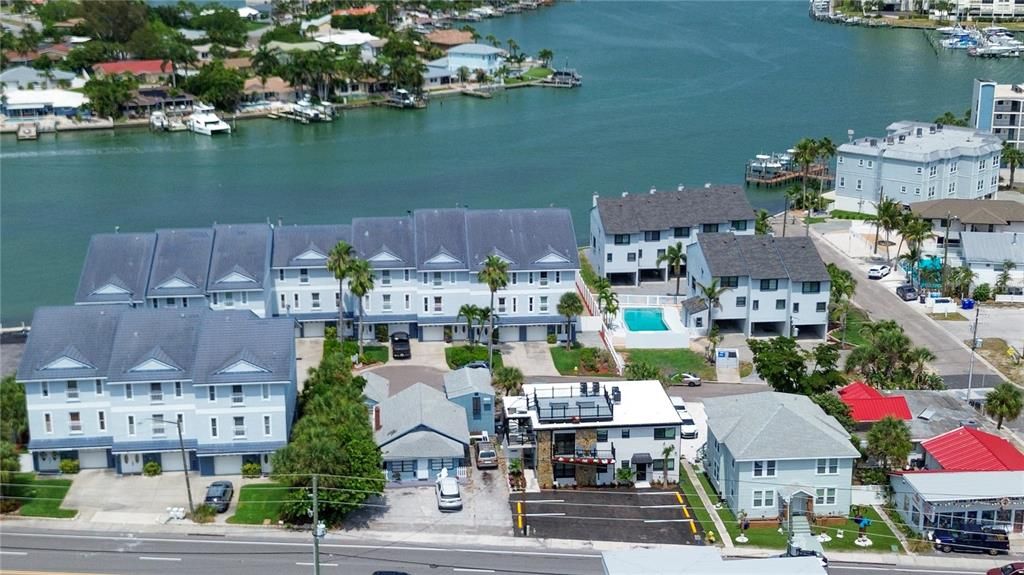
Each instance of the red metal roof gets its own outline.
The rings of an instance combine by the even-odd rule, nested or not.
[[[156,59],[152,60],[127,60],[98,63],[93,66],[93,70],[107,74],[114,74],[129,73],[134,75],[145,74],[163,74],[172,72],[172,63]]]
[[[861,381],[856,381],[838,390],[839,395],[845,400],[864,399],[879,399],[884,397],[879,391],[867,384]]]
[[[960,471],[1024,471],[1024,455],[1005,439],[974,428],[961,427],[923,442],[922,446],[945,470]]]
[[[879,421],[888,416],[904,420],[911,420],[912,418],[909,408],[904,397],[900,396],[894,396],[871,399],[848,399],[844,396],[842,400],[850,407],[852,419],[857,422],[862,423]]]

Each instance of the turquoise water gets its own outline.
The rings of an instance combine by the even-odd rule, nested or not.
[[[664,322],[662,308],[626,308],[623,313],[625,323],[630,331],[666,331],[669,329]]]
[[[608,195],[706,183],[741,183],[745,161],[760,152],[783,151],[804,135],[842,141],[851,127],[859,134],[878,134],[895,119],[932,119],[948,110],[960,113],[969,107],[972,78],[983,77],[1001,82],[1024,81],[1021,61],[972,59],[961,53],[936,55],[921,31],[876,30],[815,23],[806,16],[807,1],[713,1],[699,2],[563,2],[553,7],[473,24],[481,34],[514,39],[530,54],[547,47],[556,53],[556,64],[577,67],[586,79],[582,90],[514,89],[488,100],[457,97],[434,102],[424,111],[364,110],[348,112],[331,125],[303,125],[270,120],[239,122],[231,137],[211,138],[184,133],[152,134],[145,130],[48,135],[33,143],[0,138],[0,322],[28,321],[35,306],[71,303],[90,235],[115,229],[147,231],[162,227],[208,226],[214,222],[253,222],[282,219],[287,223],[347,222],[354,216],[393,215],[423,207],[532,207],[554,205],[572,209],[578,238],[585,242],[592,192]],[[779,191],[750,190],[753,205],[778,210],[783,202]]]

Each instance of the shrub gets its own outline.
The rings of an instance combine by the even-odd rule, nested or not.
[[[388,325],[378,325],[374,327],[375,331],[375,337],[377,342],[387,342],[389,338],[388,329]]]
[[[983,283],[975,287],[973,294],[973,299],[980,301],[988,301],[992,296],[992,290],[990,284],[986,283]]]
[[[257,463],[249,462],[242,465],[242,476],[246,478],[259,478],[262,474],[262,469],[261,465]]]
[[[548,334],[547,337],[547,343],[550,345],[557,343],[557,336],[554,334]]]
[[[154,476],[159,475],[163,472],[160,464],[154,461],[148,461],[143,467],[143,472],[145,476]]]
[[[579,359],[579,367],[587,372],[595,372],[599,371],[598,358],[598,349],[594,348],[584,348],[580,350]]]
[[[61,459],[59,466],[61,473],[66,474],[77,474],[80,470],[80,465],[79,460],[75,459]]]
[[[197,523],[207,523],[212,522],[216,514],[216,511],[211,505],[204,504],[195,508],[195,509],[191,516],[192,520]]]

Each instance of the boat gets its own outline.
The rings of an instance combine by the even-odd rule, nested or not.
[[[550,77],[545,82],[561,86],[578,87],[583,85],[583,77],[574,69],[554,69]]]
[[[426,103],[424,99],[415,95],[404,89],[397,89],[388,95],[385,104],[390,107],[406,109],[422,108],[426,107]]]
[[[782,170],[783,165],[778,159],[777,155],[757,154],[754,159],[750,162],[749,166],[751,172],[760,175],[765,175],[770,176]]]
[[[169,121],[165,113],[161,111],[155,111],[150,114],[149,121],[150,130],[166,130],[169,125]]]
[[[294,117],[304,123],[328,121],[332,119],[329,111],[326,107],[314,104],[307,98],[303,99],[291,105],[289,110]]]
[[[214,113],[214,107],[200,103],[196,103],[193,108],[193,113],[187,118],[186,123],[187,129],[193,132],[204,135],[227,134],[231,134],[231,127]]]
[[[958,24],[953,26],[947,26],[936,28],[936,32],[946,36],[960,34],[966,31]]]

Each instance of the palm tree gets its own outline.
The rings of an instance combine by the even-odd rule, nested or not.
[[[665,252],[657,257],[656,265],[667,264],[668,268],[671,268],[671,273],[674,274],[676,280],[675,295],[678,296],[679,292],[681,276],[681,269],[687,258],[684,247],[680,241],[675,244],[668,246]],[[666,271],[668,275],[668,269]]]
[[[847,319],[851,304],[850,300],[855,293],[856,281],[853,277],[851,271],[840,268],[834,264],[830,263],[826,266],[830,277],[830,299],[833,309],[840,315],[843,332],[841,343],[841,348],[845,346]]]
[[[487,333],[488,339],[489,342],[492,341],[493,327],[490,334],[486,332],[486,327],[492,319],[497,319],[497,315],[493,313],[493,309],[490,307],[483,307],[478,309],[476,318],[477,320],[479,333],[483,334]]]
[[[984,407],[986,414],[997,419],[997,429],[1001,429],[1004,420],[1013,420],[1020,416],[1022,408],[1022,392],[1018,387],[1011,383],[1007,382],[1003,382],[990,391],[986,398]]]
[[[508,262],[495,255],[489,255],[485,261],[482,268],[479,273],[478,278],[480,282],[487,284],[490,292],[490,310],[494,309],[495,292],[506,287],[508,283]],[[488,359],[489,365],[493,365],[493,338],[489,336],[494,332],[494,317],[492,313],[490,320],[490,332],[488,339]]]
[[[471,73],[468,67],[464,66],[460,66],[457,70],[457,75],[459,82],[465,84],[468,80]]]
[[[961,299],[966,298],[970,290],[970,287],[977,274],[975,274],[966,264],[952,270],[948,279],[950,286]]]
[[[510,38],[506,41],[508,46],[510,55],[513,59],[516,57],[517,51],[519,47],[518,43],[512,38]]]
[[[877,214],[875,218],[876,228],[876,237],[875,248],[877,252],[878,234],[880,228],[885,231],[886,237],[886,262],[891,261],[889,247],[891,243],[889,240],[891,232],[899,228],[902,218],[902,208],[896,201],[890,198],[883,198],[881,202],[877,205]]]
[[[617,313],[619,306],[618,298],[616,293],[609,291],[606,296],[602,301],[603,307],[603,319],[607,320],[608,317],[614,317]]]
[[[996,284],[996,293],[1005,294],[1011,279],[1011,271],[1016,268],[1016,264],[1011,260],[1007,259],[1002,262],[1002,271],[998,277]]]
[[[802,189],[803,207],[808,210],[805,218],[806,226],[806,235],[809,235],[809,220],[811,213],[807,201],[807,185],[810,166],[815,163],[819,155],[818,141],[808,138],[803,138],[796,144],[793,159],[801,166],[803,175]]]
[[[337,243],[332,249],[327,260],[326,267],[334,276],[338,280],[339,284],[338,315],[339,313],[338,328],[339,338],[344,338],[344,281],[349,275],[349,269],[355,256],[354,248],[346,242],[342,240]]]
[[[713,312],[716,307],[720,307],[720,298],[729,288],[721,287],[719,283],[719,278],[713,278],[708,285],[697,284],[701,291],[701,296],[706,302],[708,307],[709,317],[708,325],[709,333],[714,328]]]
[[[566,349],[571,349],[572,341],[572,334],[571,325],[573,317],[577,317],[583,313],[584,309],[583,303],[575,291],[571,291],[563,294],[560,299],[557,308],[558,313],[566,317]]]
[[[907,354],[906,358],[911,366],[912,378],[915,388],[922,389],[927,376],[925,364],[936,359],[936,357],[928,348],[922,347],[917,347],[910,350]]]
[[[668,481],[667,476],[669,468],[668,463],[673,454],[675,450],[675,446],[672,444],[667,444],[662,448],[663,468],[663,484],[667,485]]]
[[[459,309],[457,316],[457,318],[462,317],[466,319],[468,343],[471,347],[474,343],[473,328],[474,323],[480,314],[480,308],[473,304],[463,304]]]
[[[602,295],[612,291],[611,282],[605,277],[600,277],[595,282],[593,287],[596,294],[595,294],[598,301],[599,311],[601,311],[602,303]]]
[[[898,256],[897,260],[906,264],[909,268],[909,272],[911,287],[915,286],[916,269],[922,257],[922,251],[918,246],[914,245],[909,248],[907,252]]]
[[[519,368],[508,366],[504,366],[493,370],[492,384],[503,392],[507,396],[518,391],[521,387],[524,381],[524,377],[522,372]]]
[[[497,48],[501,46],[502,42],[493,34],[488,34],[485,38],[486,42],[492,46]]]
[[[261,45],[257,51],[252,55],[251,60],[252,69],[264,84],[270,76],[276,75],[281,63],[276,52],[268,49],[266,45]]]
[[[1005,142],[1002,151],[1002,161],[1006,164],[1010,171],[1010,176],[1008,186],[1011,190],[1014,186],[1015,174],[1016,168],[1024,164],[1024,151],[1017,148],[1009,142]]]
[[[538,52],[538,58],[541,62],[544,67],[549,67],[550,63],[554,59],[554,54],[552,50],[546,48],[542,49]]]
[[[770,215],[767,210],[761,209],[758,212],[755,222],[755,233],[758,235],[768,235],[771,231]]]
[[[348,268],[348,276],[350,279],[350,288],[354,296],[358,298],[359,305],[358,307],[359,311],[358,334],[357,338],[359,355],[363,356],[363,338],[362,333],[364,309],[363,302],[364,297],[374,289],[374,278],[372,270],[368,261],[356,258],[350,264]]]

